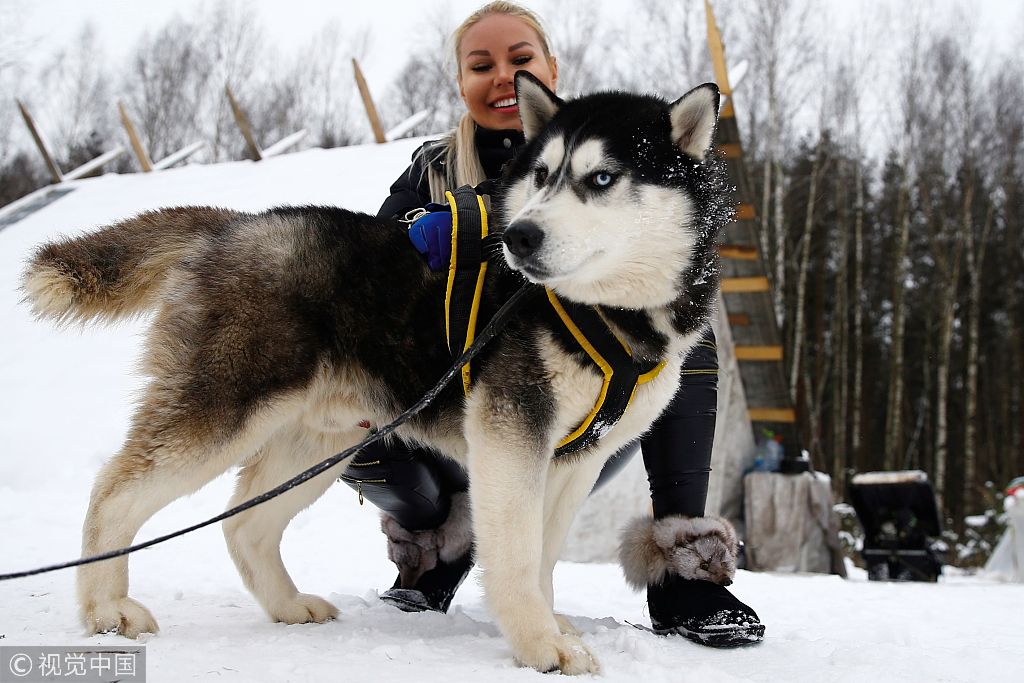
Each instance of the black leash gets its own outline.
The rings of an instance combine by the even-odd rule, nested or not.
[[[529,284],[525,284],[514,293],[480,332],[473,344],[457,358],[454,364],[442,377],[437,384],[412,406],[393,421],[370,435],[358,444],[317,464],[278,486],[214,517],[186,528],[138,544],[89,557],[29,570],[4,574],[0,574],[0,581],[17,579],[97,562],[129,554],[191,532],[221,521],[265,502],[319,475],[348,458],[366,446],[382,439],[429,405],[472,358],[501,331],[518,309],[528,295],[536,293],[540,290]]]

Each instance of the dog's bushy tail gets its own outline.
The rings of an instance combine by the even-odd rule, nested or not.
[[[30,259],[23,276],[22,286],[36,316],[64,322],[112,321],[140,313],[151,307],[170,270],[195,250],[201,240],[219,233],[240,214],[230,210],[204,207],[181,207],[148,212],[78,237],[61,239],[40,246]]]

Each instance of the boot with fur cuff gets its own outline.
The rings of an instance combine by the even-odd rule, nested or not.
[[[410,531],[386,514],[382,514],[381,525],[388,540],[388,557],[398,566],[399,575],[392,587],[380,595],[380,599],[407,612],[431,611],[446,612],[458,588],[473,566],[472,551],[472,533],[467,494],[461,493],[453,496],[450,512],[445,522],[435,530]]]
[[[691,517],[673,516],[655,520],[648,517],[637,518],[624,530],[620,551],[620,559],[627,582],[636,589],[647,588],[648,606],[654,632],[664,635],[677,634],[701,644],[716,647],[735,647],[763,640],[764,628],[754,610],[734,597],[727,589],[735,574],[738,543],[735,531],[727,520],[717,517]]]

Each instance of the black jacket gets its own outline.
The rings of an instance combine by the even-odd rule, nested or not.
[[[447,148],[444,139],[424,143],[412,154],[412,163],[391,186],[390,195],[381,206],[377,215],[383,218],[401,218],[407,211],[424,206],[431,201],[427,170],[428,163],[437,171],[444,173]],[[478,128],[474,137],[481,162],[488,179],[495,179],[500,176],[502,168],[514,155],[525,142],[523,132],[515,130],[490,130]]]

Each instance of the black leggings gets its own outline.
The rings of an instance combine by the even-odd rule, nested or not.
[[[638,450],[642,451],[650,488],[655,519],[671,515],[703,516],[707,498],[717,405],[718,359],[713,331],[709,327],[703,338],[687,358],[682,368],[679,388],[674,398],[646,435],[622,449],[606,462],[594,490],[609,480]],[[412,448],[397,440],[372,444],[356,455],[342,479],[408,530],[436,529],[447,517],[452,494],[468,489],[467,474],[458,464],[427,449]]]

